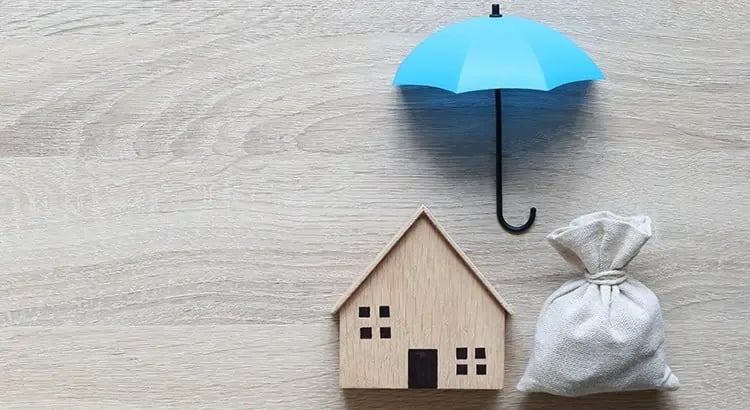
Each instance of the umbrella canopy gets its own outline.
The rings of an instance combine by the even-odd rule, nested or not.
[[[543,24],[514,16],[505,16],[501,18],[478,17],[446,27],[429,37],[416,47],[401,64],[393,81],[394,85],[421,85],[440,88],[456,93],[493,89],[527,89],[548,91],[564,84],[585,80],[603,79],[604,75],[588,55],[564,35]]]
[[[536,208],[531,208],[528,221],[519,227],[507,224],[502,213],[501,152],[502,128],[501,89],[526,89],[548,91],[564,84],[581,81],[604,79],[604,75],[588,55],[573,42],[562,34],[540,23],[517,17],[503,17],[499,11],[499,5],[494,4],[490,16],[470,19],[447,27],[430,36],[415,48],[402,62],[393,81],[393,85],[413,85],[435,87],[457,93],[491,89],[495,90],[497,162],[497,213],[500,224],[509,232],[522,232],[530,227],[536,215]]]

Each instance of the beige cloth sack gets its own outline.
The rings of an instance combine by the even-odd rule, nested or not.
[[[570,280],[553,293],[545,302],[539,315],[532,354],[524,374],[517,386],[518,390],[526,392],[544,392],[565,396],[576,396],[603,392],[656,389],[661,390],[676,390],[680,383],[667,364],[664,347],[663,322],[659,303],[655,294],[640,282],[628,276],[624,269],[651,236],[651,220],[645,216],[624,217],[608,212],[599,212],[580,217],[572,221],[569,226],[554,231],[546,237],[563,258],[581,271],[585,278]]]

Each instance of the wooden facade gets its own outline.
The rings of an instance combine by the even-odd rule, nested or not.
[[[333,312],[339,314],[340,335],[340,383],[342,388],[428,388],[451,389],[501,389],[503,384],[505,319],[510,310],[508,306],[466,256],[449,237],[426,208],[422,207],[412,219],[383,251],[371,266],[340,300]]]

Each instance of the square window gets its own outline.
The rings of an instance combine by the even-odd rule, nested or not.
[[[460,348],[456,348],[456,359],[461,360],[467,359],[468,357],[468,349],[465,347],[458,347]]]
[[[391,328],[389,327],[381,327],[380,330],[380,338],[383,339],[390,339],[391,337]]]
[[[389,318],[390,316],[390,311],[389,306],[380,306],[379,309],[379,316],[382,318]]]
[[[486,375],[487,369],[486,365],[484,364],[477,364],[476,367],[476,371],[477,375]]]
[[[479,347],[475,349],[475,358],[478,359],[486,359],[486,353],[485,348],[481,347]]]
[[[363,339],[372,339],[372,328],[368,327],[361,327],[360,330],[360,338]]]
[[[456,368],[456,374],[459,375],[467,375],[468,373],[468,365],[464,364],[458,364]]]
[[[359,309],[359,317],[362,318],[369,318],[370,316],[370,307],[368,306],[360,306]]]

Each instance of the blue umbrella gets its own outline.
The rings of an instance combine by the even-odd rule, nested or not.
[[[502,210],[502,174],[501,170],[502,112],[501,89],[526,89],[548,91],[564,84],[580,81],[604,79],[604,75],[586,53],[564,35],[540,23],[517,17],[501,16],[498,4],[493,4],[490,16],[474,18],[447,27],[428,37],[411,52],[401,64],[393,81],[393,85],[414,85],[436,87],[456,93],[494,89],[496,116],[496,172],[497,218],[502,227],[512,233],[523,232],[531,226],[536,216],[536,208],[531,207],[528,221],[520,226],[512,226],[505,221]]]

